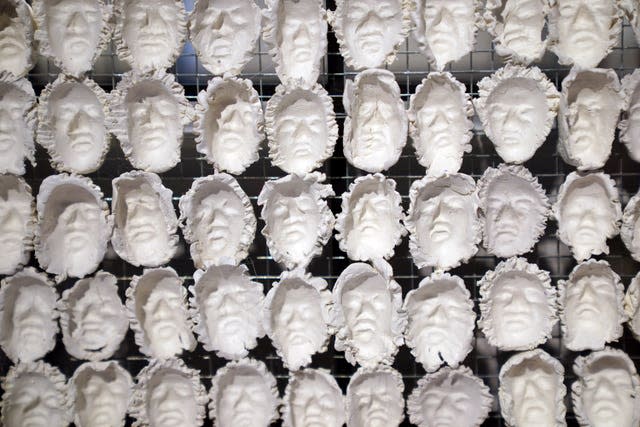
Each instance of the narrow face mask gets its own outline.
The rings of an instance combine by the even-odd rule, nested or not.
[[[21,90],[17,85],[2,82],[0,85],[0,171],[7,173],[24,174],[24,159],[29,153],[29,147],[33,145],[33,129],[28,120],[28,116],[29,110],[34,106],[33,95]],[[0,38],[0,47],[2,42]]]
[[[348,424],[357,427],[394,427],[399,425],[403,418],[404,402],[402,395],[403,389],[399,387],[395,371],[378,371],[374,370],[368,372],[362,371],[360,375],[353,377],[348,387],[347,392]]]
[[[15,76],[22,76],[26,74],[31,67],[31,47],[32,41],[26,37],[34,32],[30,24],[19,11],[22,6],[15,7],[4,1],[3,10],[0,14],[0,71],[7,71],[11,73]]]
[[[16,354],[17,358],[23,361],[33,361],[43,356],[49,351],[57,329],[55,311],[56,298],[52,289],[44,284],[32,283],[34,284],[20,284],[21,288],[15,295],[10,323],[11,327],[9,334],[9,346],[12,353]]]
[[[61,426],[67,423],[65,411],[64,397],[50,379],[44,374],[30,372],[20,375],[12,386],[12,397],[7,401],[3,402],[3,422],[8,427],[15,427],[26,426],[41,427],[57,425]]]
[[[191,381],[180,373],[174,372],[168,370],[165,372],[160,371],[151,378],[147,393],[148,403],[148,415],[150,425],[161,427],[169,427],[178,425],[188,427],[194,427],[198,425],[197,418],[197,414],[198,410],[196,404],[195,395]]]
[[[543,39],[543,30],[545,26],[545,17],[544,2],[540,0],[504,0],[502,3],[504,7],[500,14],[494,18],[498,20],[503,24],[501,30],[497,31],[496,38],[504,51],[511,52],[522,58],[528,63],[540,57],[544,51],[546,42]],[[496,9],[493,13],[497,13]]]
[[[20,265],[24,263],[28,260],[29,250],[30,244],[33,237],[33,198],[27,186],[17,186],[17,188],[9,189],[6,193],[5,197],[0,197],[0,247],[2,247],[4,255],[0,261],[0,272],[4,274],[11,274]]]
[[[225,383],[220,390],[220,395],[215,397],[218,399],[218,412],[217,419],[219,427],[230,427],[234,426],[245,427],[253,426],[258,427],[265,427],[269,424],[270,414],[269,403],[272,399],[266,384],[261,376],[257,374],[247,373],[243,374],[239,373],[234,373],[231,378],[226,379]]]
[[[104,370],[100,370],[87,366],[78,377],[74,376],[74,383],[76,396],[75,401],[76,417],[81,427],[110,427],[115,420],[123,424],[126,415],[132,382],[130,376],[123,369],[116,365],[111,365]]]
[[[323,427],[341,427],[345,421],[344,397],[334,378],[322,371],[310,370],[304,370],[294,379],[290,380],[288,387],[289,394],[285,394],[285,412],[289,412],[284,416],[287,420],[283,425],[296,426],[301,425]]]

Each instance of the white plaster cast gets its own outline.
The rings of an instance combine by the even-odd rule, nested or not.
[[[0,249],[2,253],[0,260],[0,274],[13,274],[29,261],[31,252],[33,248],[33,242],[36,223],[35,206],[35,200],[31,192],[31,187],[21,178],[10,175],[0,175]]]
[[[574,257],[578,261],[583,261],[592,255],[609,254],[609,248],[606,241],[619,233],[622,214],[618,191],[614,181],[607,174],[600,172],[585,174],[573,172],[566,177],[564,182],[559,188],[557,200],[553,207],[553,214],[558,224],[558,236],[563,243],[569,246]]]
[[[591,426],[614,427],[632,427],[640,424],[640,378],[634,363],[628,355],[622,350],[607,347],[603,350],[577,357],[573,366],[573,370],[577,378],[571,387],[571,395],[575,416],[580,426],[587,427]]]
[[[86,362],[78,367],[70,380],[69,384],[74,406],[74,423],[76,427],[124,427],[129,401],[132,393],[133,383],[131,376],[126,370],[115,361],[107,361],[105,362]]]
[[[25,172],[25,159],[35,167],[35,135],[37,118],[36,97],[31,83],[25,78],[16,79],[12,74],[5,72],[0,72],[0,174],[8,173],[22,176]],[[2,43],[0,39],[0,53],[2,50]]]
[[[636,40],[640,40],[640,3],[636,0],[621,0],[620,5],[622,9],[624,14],[628,21],[634,33]]]
[[[283,84],[292,81],[300,81],[303,85],[308,87],[314,85],[318,79],[322,62],[327,52],[327,13],[324,7],[325,2],[321,0],[268,0],[266,4],[267,8],[263,10],[264,19],[263,24],[263,39],[270,47],[269,52],[278,76]]]
[[[264,306],[263,320],[266,332],[272,341],[277,353],[282,359],[285,366],[293,372],[311,363],[311,359],[314,354],[326,351],[329,339],[333,332],[331,314],[332,298],[331,291],[327,290],[327,282],[319,277],[313,277],[301,270],[283,271],[278,281],[274,282],[265,299]]]
[[[620,232],[623,243],[624,243],[633,259],[640,262],[640,191],[630,199],[625,208],[623,213],[621,230]]]
[[[72,422],[72,403],[66,378],[57,368],[41,361],[30,363],[22,363],[12,366],[2,381],[2,389],[4,393],[0,402],[2,417],[0,421],[4,427],[66,427]]]
[[[483,222],[483,245],[488,252],[499,257],[505,258],[530,252],[543,234],[546,226],[547,219],[551,212],[548,198],[538,180],[524,166],[499,164],[498,168],[488,167],[477,184],[480,201],[480,209]]]
[[[604,166],[610,155],[620,112],[623,107],[623,99],[617,74],[611,69],[593,69],[581,70],[574,67],[563,81],[558,116],[558,151],[565,162],[576,167],[579,171],[598,169]]]
[[[184,89],[176,80],[175,76],[160,70],[151,74],[137,74],[133,72],[125,73],[120,81],[110,95],[110,103],[112,118],[110,122],[110,130],[120,142],[124,154],[135,168],[157,173],[164,172],[174,167],[180,160],[180,151],[183,139],[183,130],[192,120],[192,109],[184,93]]]
[[[485,11],[483,15],[484,27],[492,37],[496,53],[514,62],[526,65],[541,59],[545,52],[548,41],[548,34],[546,34],[546,26],[547,16],[550,10],[549,0],[487,0],[485,7]]]
[[[406,231],[401,222],[404,216],[401,203],[401,196],[396,190],[396,181],[379,173],[356,178],[350,185],[348,191],[342,194],[341,212],[336,216],[336,238],[342,251],[346,252],[349,258],[356,261],[365,261],[380,258],[388,259],[393,256],[395,247],[400,243]]]
[[[159,359],[168,359],[181,354],[184,350],[191,351],[196,347],[196,341],[192,333],[193,323],[187,305],[187,289],[183,285],[183,281],[171,266],[162,268],[145,269],[141,276],[133,276],[130,285],[126,291],[126,305],[131,327],[135,335],[135,341],[141,352],[147,356]]]
[[[106,126],[110,116],[108,96],[94,81],[87,77],[79,80],[61,73],[56,80],[46,86],[39,97],[37,139],[38,143],[46,149],[51,159],[52,167],[61,172],[73,172],[83,174],[94,172],[101,166],[110,147],[110,136]]]
[[[552,128],[559,106],[560,95],[554,85],[539,68],[507,64],[490,76],[483,78],[478,84],[479,97],[474,100],[474,105],[485,131],[501,158],[508,163],[523,163],[532,158],[539,147],[544,143]]]
[[[640,84],[640,70],[634,70],[633,74],[628,74],[623,77],[621,83],[621,94],[623,98],[622,117],[618,124],[619,134],[620,141],[626,146],[630,158],[637,162],[640,162],[640,90],[639,82]]]
[[[567,280],[558,280],[558,298],[563,340],[565,347],[573,351],[589,350],[600,350],[604,348],[605,344],[619,339],[623,333],[623,325],[628,319],[623,304],[625,295],[624,288],[619,276],[613,271],[607,261],[590,259],[577,265],[570,273]]]
[[[315,256],[319,255],[331,236],[334,225],[334,217],[327,204],[326,198],[335,195],[330,184],[324,184],[325,174],[314,172],[303,176],[295,175],[288,175],[280,179],[266,181],[258,197],[257,205],[262,206],[261,216],[265,222],[265,227],[260,231],[266,240],[269,251],[274,260],[283,265],[286,269],[305,268]]]
[[[408,321],[404,334],[405,341],[415,358],[424,368],[428,372],[435,372],[444,362],[450,367],[456,368],[472,350],[476,315],[473,309],[474,305],[470,294],[461,278],[457,276],[452,276],[447,273],[437,272],[421,280],[418,288],[408,292],[403,305],[403,310],[407,313]]]
[[[129,412],[134,419],[133,427],[197,427],[204,424],[208,399],[205,388],[200,381],[200,371],[187,367],[181,359],[173,359],[162,361],[152,359],[149,365],[142,369],[137,376],[129,408]]]
[[[2,0],[0,3],[0,21],[2,24],[0,27],[0,74],[7,72],[18,78],[26,76],[27,72],[34,66],[34,54],[33,47],[34,25],[31,7],[25,0]]]
[[[417,161],[427,169],[427,176],[437,176],[447,173],[456,173],[460,169],[464,153],[471,153],[471,143],[473,124],[472,118],[474,114],[473,105],[464,85],[448,72],[431,72],[416,88],[416,92],[411,95],[408,109],[409,131],[416,154]]]
[[[134,71],[143,73],[155,70],[165,70],[174,64],[181,51],[187,35],[187,17],[182,0],[115,0],[114,5],[115,28],[113,37],[118,57],[130,66]]]
[[[251,280],[246,265],[228,265],[210,266],[206,271],[198,270],[193,274],[195,285],[188,287],[191,295],[189,300],[191,315],[194,321],[194,329],[205,350],[211,352],[216,352],[218,357],[234,360],[247,356],[248,351],[256,347],[258,338],[262,338],[265,334],[261,316],[264,298],[262,283]]]
[[[254,0],[196,0],[193,10],[189,18],[189,36],[202,66],[214,75],[239,74],[244,66],[252,59],[261,31],[261,11]]]
[[[281,411],[283,423],[283,427],[342,427],[346,421],[345,398],[336,380],[329,371],[322,369],[305,369],[292,373],[286,388]]]
[[[336,10],[327,12],[329,22],[333,28],[340,48],[340,53],[344,59],[346,65],[357,70],[382,67],[389,65],[395,60],[397,52],[407,36],[411,27],[411,20],[410,16],[411,6],[410,0],[336,0]]]
[[[406,143],[408,126],[408,120],[403,101],[400,97],[400,89],[392,73],[388,70],[370,69],[358,73],[353,81],[348,79],[345,83],[343,103],[347,116],[344,123],[344,132],[343,136],[344,154],[349,163],[358,168],[371,173],[378,172],[388,169],[397,162]]]
[[[640,271],[631,281],[625,295],[624,304],[624,309],[628,319],[627,324],[633,335],[636,340],[640,341],[640,310],[639,312],[640,304]]]
[[[455,369],[445,366],[436,373],[428,374],[420,379],[407,400],[407,412],[411,423],[419,427],[479,427],[488,416],[493,404],[493,398],[488,387],[466,366],[461,366]]]
[[[237,264],[247,257],[249,249],[254,240],[257,220],[250,199],[232,176],[225,173],[217,173],[209,176],[194,179],[189,191],[180,198],[179,206],[180,210],[180,223],[185,239],[190,245],[190,253],[196,268],[203,269],[213,265],[223,264],[227,261]]]
[[[269,156],[273,164],[287,173],[304,174],[321,167],[324,161],[333,155],[335,145],[338,138],[338,128],[333,106],[333,101],[327,92],[320,84],[316,83],[308,88],[303,88],[299,82],[288,85],[278,85],[274,94],[267,103],[265,113],[265,126],[269,147]]]
[[[530,350],[546,342],[551,336],[552,330],[558,319],[556,289],[552,286],[549,272],[542,270],[535,264],[529,264],[526,259],[514,257],[499,263],[494,270],[488,270],[478,283],[480,294],[479,306],[481,314],[478,324],[490,344],[504,351],[523,350]]]
[[[228,172],[234,174],[241,174],[259,158],[258,151],[264,138],[264,121],[262,108],[258,93],[253,87],[251,80],[228,76],[222,77],[215,77],[210,80],[206,90],[202,90],[198,95],[195,107],[195,116],[194,131],[197,151],[205,156],[205,160],[214,166],[215,170]]]
[[[100,189],[88,178],[72,174],[63,173],[46,177],[41,184],[37,198],[38,221],[35,238],[35,254],[41,268],[51,274],[55,274],[57,283],[63,281],[67,276],[81,278],[95,271],[105,255],[112,230],[112,218],[107,204]]]
[[[388,366],[369,367],[360,367],[351,378],[347,390],[346,401],[347,423],[348,427],[397,427],[404,419],[404,412],[405,404],[403,396],[404,386],[401,375],[395,370]]]
[[[407,323],[407,317],[402,307],[401,286],[392,278],[393,272],[391,266],[383,260],[375,260],[373,266],[363,263],[353,263],[341,272],[333,288],[333,325],[336,330],[335,349],[339,351],[345,351],[346,360],[353,365],[357,363],[365,367],[373,367],[380,363],[391,365],[399,347],[404,342],[402,334]]]
[[[125,307],[118,294],[117,278],[111,273],[100,271],[94,277],[78,280],[73,287],[64,291],[58,307],[60,314],[60,324],[62,332],[62,338],[66,351],[75,358],[96,361],[110,358],[119,347],[126,334],[129,327],[129,321]]]
[[[404,223],[409,233],[409,248],[414,262],[418,268],[433,267],[439,270],[446,270],[467,262],[477,252],[482,236],[482,223],[479,216],[479,200],[474,179],[466,174],[457,173],[438,177],[428,176],[413,182],[409,192],[410,206]]]
[[[502,366],[499,373],[499,388],[498,393],[502,417],[508,427],[544,426],[553,427],[563,427],[567,426],[565,418],[566,411],[564,400],[566,393],[566,388],[564,384],[564,368],[560,362],[541,349],[537,349],[512,355]]]
[[[557,55],[560,65],[575,65],[582,68],[596,67],[618,42],[622,26],[622,10],[620,6],[621,0],[549,0],[551,8],[548,18],[549,42],[547,48]]]
[[[0,345],[5,354],[15,363],[22,362],[32,362],[43,357],[54,348],[56,341],[56,335],[59,329],[57,321],[59,314],[57,307],[58,295],[53,284],[44,273],[40,273],[32,267],[27,267],[11,277],[4,278],[0,284]]]
[[[417,42],[421,51],[427,58],[431,66],[438,71],[442,71],[448,63],[457,61],[470,52],[475,44],[476,32],[482,22],[482,14],[483,2],[479,0],[412,0],[413,5],[411,15],[413,23],[413,35]]]
[[[113,29],[113,5],[109,2],[102,0],[34,0],[32,4],[36,30],[34,36],[40,55],[51,59],[62,72],[71,76],[78,77],[91,70],[99,56],[110,42]]]
[[[163,186],[160,176],[153,173],[138,171],[130,171],[122,174],[112,180],[112,210],[114,218],[114,228],[111,240],[111,244],[118,255],[123,259],[136,266],[155,267],[165,264],[175,255],[178,245],[178,237],[177,233],[178,221],[172,202],[173,191]]]
[[[222,368],[218,369],[212,380],[212,385],[208,394],[209,400],[209,416],[215,427],[267,427],[279,418],[278,408],[281,402],[279,396],[275,377],[267,369],[266,365],[262,361],[248,358],[230,362]]]

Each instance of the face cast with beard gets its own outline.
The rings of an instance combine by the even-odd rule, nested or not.
[[[218,403],[217,425],[221,427],[266,427],[270,424],[271,412],[270,403],[274,400],[263,377],[251,369],[245,369],[241,367],[238,371],[230,373],[220,380],[218,396],[214,396]]]
[[[130,392],[131,379],[126,376],[120,369],[111,366],[105,370],[99,371],[92,368],[83,371],[80,378],[75,379],[74,383],[76,395],[75,402],[76,418],[80,423],[79,427],[111,427],[124,424]]]
[[[354,68],[373,68],[380,67],[394,50],[396,45],[402,38],[402,6],[400,0],[344,0],[344,15],[335,19],[342,20],[340,24],[343,28],[344,36],[344,43],[354,61]]]
[[[438,369],[445,362],[450,366],[456,366],[463,361],[471,348],[471,341],[475,324],[475,315],[469,295],[458,282],[459,278],[446,276],[439,279],[432,279],[432,283],[422,282],[418,290],[410,291],[405,302],[405,308],[408,314],[408,326],[406,332],[406,340],[416,358],[424,367],[427,372],[432,372]]]
[[[352,208],[349,216],[352,223],[352,230],[347,234],[348,246],[351,246],[353,252],[352,257],[357,260],[362,260],[383,257],[393,250],[396,242],[396,234],[395,229],[399,219],[395,217],[391,197],[376,191],[363,194],[355,200],[351,201]]]
[[[295,426],[336,427],[341,427],[345,421],[344,399],[341,391],[335,380],[329,375],[320,371],[310,370],[304,370],[294,379],[290,380],[288,387],[290,392],[284,396],[289,396],[289,401],[285,403],[289,409],[289,420],[282,424],[291,427]]]
[[[90,88],[80,83],[67,83],[59,86],[52,91],[49,98],[49,107],[46,113],[54,134],[54,143],[51,149],[59,156],[62,168],[80,173],[85,173],[96,170],[102,161],[104,149],[106,131],[105,124],[105,117],[103,107],[97,97]]]
[[[230,73],[237,74],[252,57],[252,51],[259,36],[261,20],[260,11],[252,0],[224,0],[204,1],[200,0],[196,4],[191,20],[191,39],[204,67],[214,74],[219,75]]]
[[[531,427],[543,425],[550,426],[556,425],[556,397],[558,386],[557,376],[550,366],[539,364],[525,362],[511,369],[505,377],[501,386],[505,388],[511,396],[513,414],[515,421],[514,425],[526,427]]]
[[[497,41],[501,44],[503,49],[513,52],[528,61],[532,61],[540,56],[545,47],[542,38],[543,30],[545,25],[544,0],[503,0],[504,8],[500,13],[500,19],[503,25],[501,32],[497,36]]]
[[[49,43],[54,57],[61,62],[62,68],[74,74],[79,74],[92,68],[92,61],[98,47],[103,25],[101,4],[96,0],[83,1],[77,0],[54,0],[52,1],[45,1],[46,27]]]
[[[124,7],[122,29],[122,38],[133,58],[134,68],[141,70],[167,68],[175,51],[179,49],[179,39],[180,27],[185,24],[181,22],[179,16],[183,12],[174,0],[124,0]]]
[[[221,190],[203,197],[195,209],[193,223],[194,235],[200,251],[200,255],[205,264],[215,263],[224,256],[235,258],[243,227],[244,215],[243,204],[237,194],[230,190]]]
[[[391,373],[383,371],[378,372],[374,371],[350,381],[347,391],[347,406],[350,410],[348,414],[348,425],[355,427],[397,427],[403,419],[404,403],[402,392],[398,387],[397,380]]]
[[[0,71],[7,71],[11,73],[15,76],[22,76],[26,74],[31,65],[31,49],[32,41],[27,39],[27,33],[32,31],[19,15],[17,9],[12,2],[5,0],[0,3]]]
[[[64,397],[48,377],[42,374],[33,372],[29,372],[19,376],[13,385],[10,399],[3,401],[3,419],[5,427],[22,427],[26,426],[33,427],[60,426],[67,425],[65,410]]]
[[[523,78],[512,78],[503,81],[490,93],[486,101],[486,119],[485,128],[489,137],[492,141],[498,154],[507,162],[521,163],[531,158],[547,137],[542,133],[546,127],[548,108],[545,94],[537,85],[536,81]]]
[[[149,425],[160,427],[172,427],[176,426],[187,427],[195,427],[198,425],[197,418],[198,409],[196,403],[196,398],[191,381],[181,373],[167,369],[165,372],[161,371],[155,374],[149,381],[147,393],[147,414],[149,418]]]
[[[24,173],[24,159],[27,153],[27,144],[32,143],[33,136],[30,133],[26,117],[29,109],[33,106],[33,95],[28,94],[19,89],[14,85],[4,83],[0,83],[0,168],[3,172],[16,173],[20,172]],[[0,50],[2,41],[0,39]],[[2,55],[0,52],[0,59]]]
[[[33,197],[25,187],[20,186],[8,190],[4,196],[0,192],[0,246],[3,252],[3,256],[0,260],[0,274],[12,274],[18,266],[28,261],[28,253],[25,254],[27,248],[26,243],[31,240],[33,233],[32,218],[32,211]]]

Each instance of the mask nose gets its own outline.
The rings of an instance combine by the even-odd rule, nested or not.
[[[20,229],[22,227],[22,223],[20,214],[18,213],[16,209],[10,209],[6,216],[0,221],[0,230],[5,231]]]
[[[82,111],[78,111],[71,121],[69,125],[69,131],[72,132],[80,130],[85,130],[89,128],[91,124],[90,120],[86,112]]]
[[[9,112],[3,109],[0,109],[0,132],[7,133],[8,133],[12,132],[15,127],[14,124],[14,120]]]
[[[77,35],[81,35],[86,32],[88,28],[88,24],[83,12],[75,12],[72,16],[68,24],[67,29],[69,33]]]
[[[442,30],[446,29],[451,28],[452,16],[448,9],[446,7],[442,7],[434,19],[431,25],[433,27]]]

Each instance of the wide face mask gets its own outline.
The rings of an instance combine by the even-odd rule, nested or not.
[[[305,369],[292,374],[287,385],[283,401],[284,405],[282,410],[283,426],[288,427],[300,426],[339,427],[343,426],[346,420],[345,409],[345,399],[340,388],[335,379],[329,372],[323,369]]]
[[[398,427],[404,418],[404,400],[403,395],[404,387],[401,375],[391,367],[385,366],[380,366],[375,368],[366,368],[362,367],[352,376],[347,389],[346,402],[347,420],[348,426],[359,427]]]

